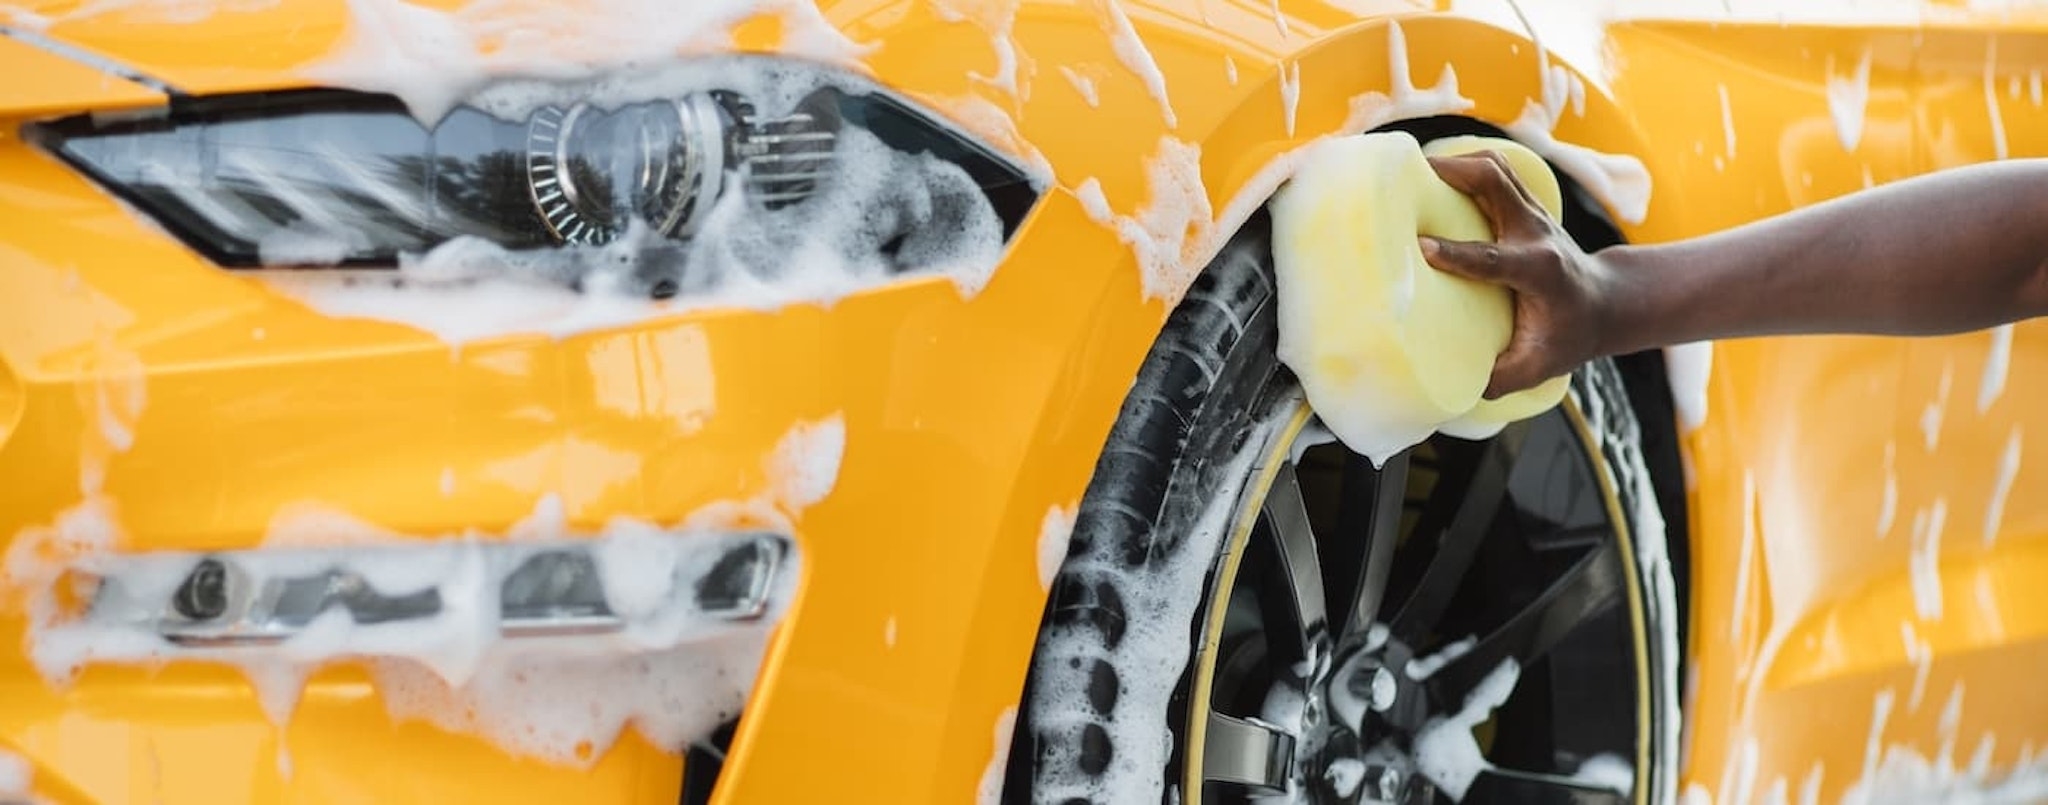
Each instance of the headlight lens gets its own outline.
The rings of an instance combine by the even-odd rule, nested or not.
[[[889,93],[837,76],[773,107],[738,91],[709,87],[616,103],[570,102],[505,115],[461,105],[430,127],[415,120],[391,97],[327,90],[202,99],[183,104],[161,119],[104,123],[80,116],[36,128],[52,150],[146,212],[196,249],[226,266],[389,266],[459,238],[475,238],[514,252],[610,245],[644,232],[651,247],[675,252],[704,237],[719,205],[737,198],[749,215],[788,214],[790,229],[805,227],[804,207],[842,182],[874,183],[873,171],[849,170],[847,154],[875,141],[898,156],[941,159],[961,187],[932,186],[901,204],[909,214],[880,215],[903,231],[873,233],[877,251],[893,258],[920,226],[960,228],[960,215],[930,210],[936,198],[952,204],[971,192],[976,209],[1006,241],[1039,195],[1019,167]],[[759,233],[741,233],[736,249],[766,263]]]

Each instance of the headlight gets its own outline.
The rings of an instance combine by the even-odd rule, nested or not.
[[[859,271],[901,273],[953,258],[943,246],[957,240],[982,253],[1005,242],[1039,195],[1016,165],[885,91],[844,76],[781,64],[763,72],[794,79],[753,81],[744,91],[700,79],[668,93],[601,98],[558,87],[527,109],[458,107],[429,127],[411,117],[399,101],[387,96],[325,90],[183,100],[161,119],[105,122],[82,116],[35,127],[47,146],[218,263],[232,267],[323,266],[387,267],[458,239],[473,238],[522,256],[513,269],[578,287],[597,259],[556,259],[562,252],[615,257],[621,244],[652,261],[684,269],[641,290],[665,297],[731,267],[771,274],[820,229],[838,226],[827,238]]]

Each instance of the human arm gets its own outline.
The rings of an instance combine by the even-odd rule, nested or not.
[[[1525,388],[1598,357],[1693,341],[1763,335],[1841,333],[1924,335],[1967,331],[2048,314],[2048,160],[2005,161],[1944,171],[1875,188],[1707,236],[1664,244],[1614,247],[1587,254],[1528,195],[1496,156],[1482,155],[1431,160],[1444,181],[1472,197],[1494,227],[1495,244],[1423,240],[1424,257],[1442,271],[1505,285],[1514,292],[1515,327],[1508,347],[1497,360],[1488,398]]]

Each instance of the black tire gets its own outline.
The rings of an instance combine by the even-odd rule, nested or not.
[[[1299,387],[1273,354],[1277,335],[1269,221],[1261,213],[1229,242],[1170,316],[1144,363],[1115,424],[1079,511],[1066,561],[1054,581],[1027,682],[1004,791],[1005,803],[1182,803],[1178,699],[1186,696],[1198,610],[1216,567],[1223,524],[1250,477],[1250,458],[1269,453],[1287,413],[1299,405]],[[1600,446],[1633,534],[1648,549],[1634,552],[1651,637],[1654,764],[1637,778],[1650,803],[1671,801],[1677,737],[1675,643],[1669,638],[1672,582],[1662,547],[1663,529],[1639,447],[1640,432],[1614,367],[1604,360],[1580,372],[1572,392]]]

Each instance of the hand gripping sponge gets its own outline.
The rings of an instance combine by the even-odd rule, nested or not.
[[[1508,423],[1550,410],[1565,396],[1567,376],[1492,401],[1481,398],[1495,361],[1509,341],[1513,316],[1509,290],[1447,274],[1428,265],[1420,253],[1418,234],[1463,241],[1492,241],[1491,225],[1471,199],[1442,181],[1424,158],[1494,150],[1502,154],[1524,186],[1554,218],[1562,213],[1559,181],[1538,155],[1509,140],[1469,136],[1434,140],[1425,148],[1404,131],[1328,139],[1316,145],[1271,205],[1279,308],[1278,356],[1301,380],[1309,402],[1324,423],[1346,446],[1379,464],[1437,431],[1470,439],[1490,437]]]

